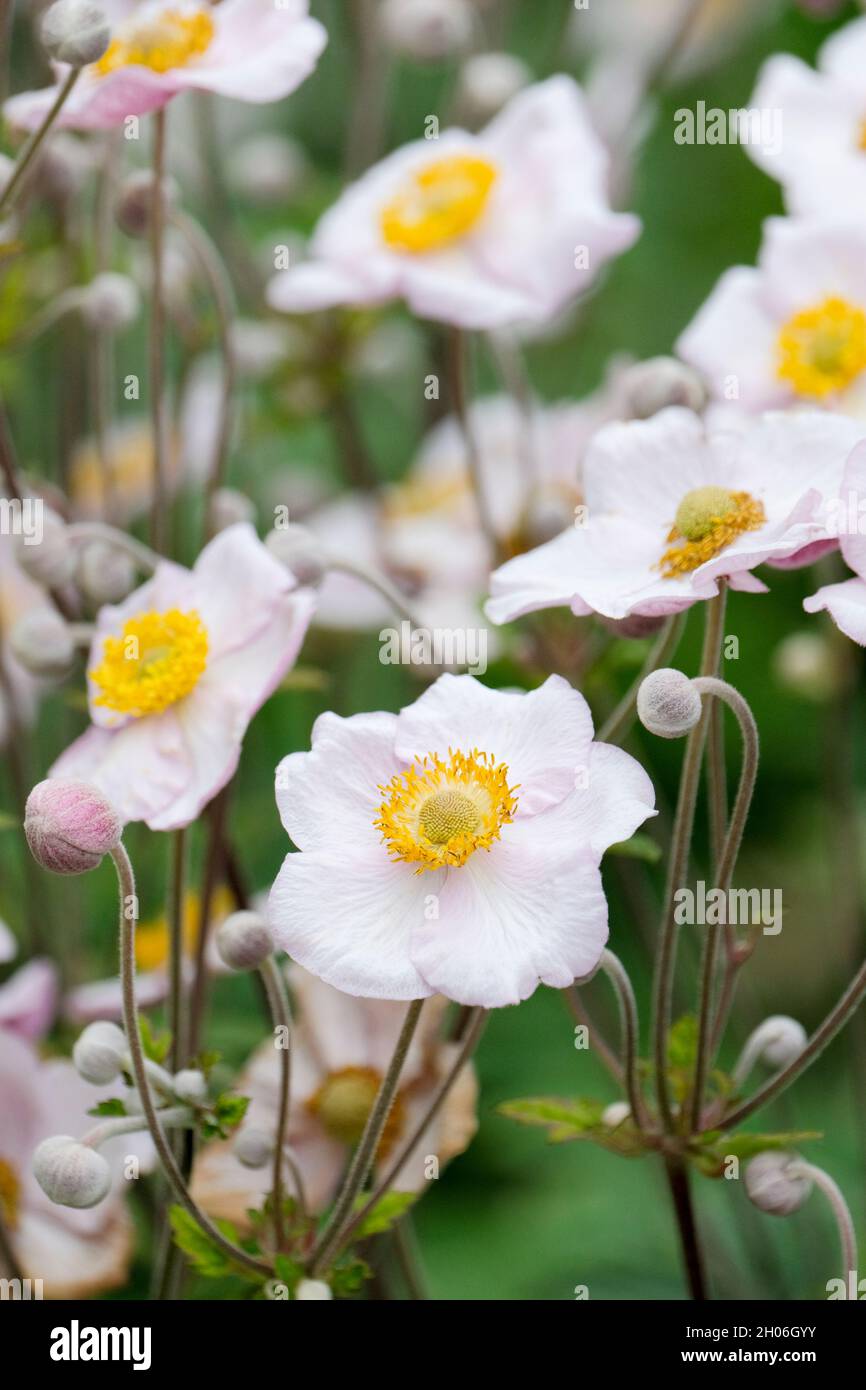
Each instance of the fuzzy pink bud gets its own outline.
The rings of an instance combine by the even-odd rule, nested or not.
[[[101,792],[88,783],[57,778],[45,780],[33,788],[27,800],[24,825],[27,840],[34,857],[41,866],[58,874],[79,874],[95,868],[106,854],[116,847],[121,838],[122,824],[115,810]]]

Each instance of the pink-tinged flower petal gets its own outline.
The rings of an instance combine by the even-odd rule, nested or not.
[[[58,758],[49,771],[49,776],[76,778],[93,783],[107,796],[124,822],[141,820],[148,821],[170,806],[184,791],[189,772],[182,733],[170,708],[164,714],[133,721],[113,732],[93,726],[83,734]]]
[[[584,782],[579,782],[577,788],[562,806],[559,813],[568,819],[574,843],[588,845],[594,854],[600,856],[612,845],[629,839],[648,818],[655,815],[655,794],[651,780],[638,762],[618,747],[602,743],[593,743]]]
[[[419,699],[398,714],[395,741],[396,753],[408,764],[433,752],[447,759],[449,747],[469,755],[475,748],[508,765],[509,786],[517,786],[517,817],[531,816],[563,799],[574,789],[576,770],[587,763],[592,737],[592,717],[585,699],[560,676],[551,675],[539,689],[527,693],[492,690],[470,676],[442,675]]]
[[[72,1228],[59,1214],[63,1209],[55,1207],[50,1211],[31,1209],[25,1210],[14,1236],[15,1252],[26,1278],[41,1279],[43,1297],[50,1299],[84,1299],[125,1284],[134,1242],[134,1225],[126,1209],[112,1204],[111,1214],[96,1234],[90,1235]]]
[[[356,847],[334,844],[331,850],[288,854],[268,898],[268,915],[276,943],[296,961],[328,983],[349,994],[378,999],[407,1000],[426,997],[435,992],[421,976],[409,957],[409,935],[413,922],[422,921],[428,898],[439,890],[441,871],[416,875],[408,864],[390,862],[384,845],[378,847],[378,856],[363,858]]]
[[[63,107],[56,121],[57,128],[88,130],[110,129],[122,125],[130,115],[146,115],[164,106],[176,92],[168,76],[156,73],[142,67],[129,67],[99,79],[85,70]],[[10,125],[17,128],[31,130],[40,125],[53,105],[59,90],[59,85],[36,91],[17,94],[4,103],[3,112]],[[68,74],[68,68],[58,65],[58,72],[61,82]]]
[[[274,309],[288,313],[307,313],[336,307],[348,303],[359,305],[385,303],[390,295],[379,287],[366,281],[351,268],[315,261],[311,261],[279,273],[269,281],[266,291],[267,302]]]
[[[53,962],[45,958],[38,958],[21,967],[0,989],[0,1027],[31,1041],[37,1041],[48,1031],[55,1015],[58,997],[58,972]]]
[[[804,600],[804,607],[807,612],[827,611],[841,631],[858,644],[866,646],[866,581],[860,578],[852,578],[846,581],[820,588],[815,594]]]
[[[676,342],[675,351],[683,360],[696,368],[711,384],[715,394],[725,400],[733,384],[737,387],[737,403],[750,410],[781,405],[789,399],[789,390],[775,375],[778,327],[764,300],[762,276],[758,270],[736,266],[724,272],[705,302]]]
[[[438,917],[414,922],[411,934],[411,959],[429,987],[462,1004],[492,1008],[518,1003],[532,994],[540,982],[562,988],[596,968],[608,936],[607,905],[598,868],[589,854],[582,855],[556,837],[545,837],[545,815],[515,823],[489,853],[476,853],[458,871],[450,870],[438,894]]]
[[[63,1015],[69,1022],[83,1024],[102,1019],[116,1020],[122,1018],[122,990],[120,978],[116,977],[90,982],[72,989],[66,996],[63,1003]],[[155,1007],[163,1002],[168,995],[169,983],[165,970],[139,972],[136,977],[136,989],[139,1006],[144,1010]]]
[[[381,833],[374,828],[384,796],[380,788],[403,768],[394,750],[396,716],[385,713],[358,714],[345,719],[328,712],[318,718],[313,729],[311,751],[290,754],[279,764],[276,775],[276,800],[283,825],[298,849],[306,851],[355,846],[374,852],[382,850]]]
[[[195,604],[208,631],[208,665],[228,653],[243,648],[270,623],[282,604],[284,614],[292,612],[284,601],[295,588],[294,580],[262,544],[250,523],[238,523],[219,533],[201,552],[192,570]],[[305,593],[304,602],[309,605],[309,595]]]
[[[862,578],[866,578],[866,501],[866,440],[852,450],[845,467],[840,492],[841,519],[845,523],[839,538],[841,552],[848,565]]]

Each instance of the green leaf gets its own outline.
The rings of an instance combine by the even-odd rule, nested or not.
[[[201,1124],[201,1134],[204,1139],[219,1138],[226,1139],[241,1124],[249,1105],[249,1097],[240,1096],[227,1092],[217,1097],[210,1112],[203,1117]]]
[[[188,1062],[187,1067],[201,1071],[208,1079],[213,1069],[222,1058],[221,1052],[214,1050],[206,1050],[201,1052],[195,1057]]]
[[[210,1239],[187,1210],[179,1205],[173,1205],[169,1212],[171,1226],[176,1244],[186,1255],[193,1268],[204,1277],[217,1278],[233,1275],[255,1283],[261,1282],[261,1275],[234,1260]],[[217,1220],[214,1224],[226,1238],[235,1244],[239,1244],[238,1233],[232,1224],[225,1220]]]
[[[331,1272],[329,1279],[335,1298],[351,1296],[360,1290],[365,1280],[372,1277],[372,1270],[366,1262],[358,1258],[354,1258],[343,1262],[335,1266]]]
[[[167,1032],[154,1034],[150,1022],[146,1016],[142,1014],[139,1020],[139,1028],[142,1047],[146,1057],[157,1064],[162,1064],[165,1060],[171,1047],[171,1035]]]
[[[305,1275],[304,1266],[284,1254],[278,1254],[274,1260],[275,1279],[287,1286],[291,1297],[294,1293],[297,1285]]]
[[[523,1099],[506,1102],[496,1107],[499,1113],[520,1123],[548,1129],[548,1143],[560,1143],[578,1140],[588,1140],[624,1157],[634,1157],[644,1154],[652,1147],[629,1120],[615,1126],[603,1123],[602,1116],[607,1107],[604,1102],[588,1099],[565,1100],[553,1097]]]
[[[120,1098],[111,1098],[99,1102],[86,1112],[92,1116],[105,1117],[112,1117],[125,1116],[128,1114],[124,1101]]]
[[[655,864],[661,859],[662,853],[661,846],[648,835],[639,832],[626,841],[616,843],[608,847],[607,854],[634,859],[650,864]]]
[[[674,1023],[669,1031],[667,1049],[668,1064],[672,1069],[693,1070],[696,1062],[699,1038],[697,1018],[691,1014],[683,1016]]]
[[[389,1191],[375,1205],[361,1224],[355,1234],[355,1239],[358,1240],[387,1231],[415,1204],[419,1194],[411,1192]],[[365,1204],[366,1198],[362,1196],[356,1200],[354,1210],[359,1211]]]

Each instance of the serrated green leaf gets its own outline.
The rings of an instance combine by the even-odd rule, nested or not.
[[[329,1280],[335,1297],[347,1297],[359,1291],[365,1280],[372,1277],[372,1271],[369,1265],[361,1259],[354,1258],[337,1265],[331,1272]]]
[[[203,1116],[200,1128],[203,1139],[218,1138],[226,1139],[241,1124],[249,1105],[249,1097],[240,1096],[227,1092],[216,1098],[210,1112]]]
[[[114,1117],[125,1116],[128,1114],[124,1101],[120,1098],[111,1098],[99,1102],[87,1111],[89,1115],[100,1117]]]
[[[408,1192],[388,1191],[374,1206],[359,1227],[354,1237],[358,1240],[387,1231],[414,1205],[418,1197],[418,1193]],[[365,1204],[367,1198],[359,1197],[355,1204],[355,1211],[360,1210]]]
[[[148,1016],[141,1014],[139,1020],[139,1029],[142,1047],[146,1057],[158,1064],[162,1064],[165,1060],[171,1047],[171,1035],[167,1031],[154,1035]]]
[[[204,1277],[219,1278],[229,1275],[240,1277],[249,1282],[261,1282],[261,1277],[252,1270],[234,1260],[210,1239],[187,1210],[179,1205],[173,1205],[168,1212],[175,1243],[186,1255],[193,1268]],[[238,1233],[232,1224],[225,1220],[217,1220],[215,1224],[222,1234],[235,1245],[239,1243]]]

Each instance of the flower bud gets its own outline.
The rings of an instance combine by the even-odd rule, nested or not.
[[[328,567],[327,555],[320,541],[313,533],[303,526],[293,524],[271,531],[263,542],[273,556],[290,571],[301,585],[318,585],[324,577]]]
[[[800,1022],[788,1016],[770,1016],[754,1032],[749,1044],[755,1058],[776,1069],[787,1066],[801,1054],[808,1040],[806,1030]]]
[[[63,203],[80,194],[88,177],[95,167],[94,148],[86,144],[84,140],[66,131],[57,131],[44,143],[33,179],[47,199]]]
[[[773,654],[774,675],[783,687],[800,697],[818,703],[824,703],[840,692],[843,678],[841,664],[831,643],[820,633],[801,631],[789,634],[779,644]]]
[[[16,538],[15,557],[20,568],[36,583],[46,588],[57,588],[68,582],[74,572],[76,561],[74,548],[68,537],[66,524],[58,514],[47,507],[41,506],[41,534],[38,539],[22,536]]]
[[[799,1173],[792,1173],[789,1168],[798,1161],[796,1154],[782,1152],[768,1151],[751,1160],[745,1168],[744,1176],[747,1195],[754,1205],[767,1214],[786,1216],[796,1212],[808,1198],[812,1189],[812,1181]]]
[[[241,142],[229,158],[228,175],[233,191],[258,205],[289,205],[302,187],[308,171],[308,161],[302,144],[287,135],[271,132],[255,135]]]
[[[10,648],[15,658],[33,676],[57,680],[67,674],[73,665],[75,653],[75,642],[67,624],[56,612],[48,609],[35,609],[20,618],[9,634]]]
[[[325,1281],[310,1279],[301,1279],[296,1287],[295,1300],[330,1300],[334,1297],[330,1286]]]
[[[178,1071],[174,1077],[173,1084],[174,1093],[179,1100],[191,1104],[198,1104],[206,1098],[208,1089],[206,1078],[200,1070],[188,1068]]]
[[[213,526],[217,532],[240,522],[256,523],[256,508],[251,499],[236,489],[225,487],[217,490],[212,497],[211,512]]]
[[[102,541],[94,541],[79,548],[76,581],[84,594],[95,606],[119,602],[129,594],[135,585],[136,575],[135,564],[130,555],[119,547]]]
[[[659,616],[632,614],[625,618],[615,619],[600,617],[601,624],[609,631],[621,638],[640,640],[656,635],[660,630],[666,620],[664,616]]]
[[[105,53],[110,43],[111,33],[105,12],[90,0],[57,0],[45,13],[41,21],[40,35],[43,46],[51,59],[79,68],[97,62]]]
[[[681,672],[671,668],[663,668],[652,672],[642,683],[637,694],[637,713],[642,724],[651,732],[662,738],[680,738],[696,726],[701,716],[701,697],[690,679]]]
[[[115,206],[116,221],[123,232],[130,237],[141,238],[148,236],[150,230],[154,180],[153,171],[141,170],[130,175],[124,182],[120,190]],[[164,204],[170,208],[177,202],[177,186],[173,179],[167,178],[162,181]]]
[[[238,911],[227,917],[217,930],[216,941],[219,954],[224,963],[232,970],[242,971],[255,969],[271,955],[274,948],[267,922],[260,914],[250,911]]]
[[[274,1137],[266,1131],[252,1127],[248,1127],[240,1130],[235,1139],[233,1147],[234,1155],[243,1166],[252,1169],[260,1169],[270,1162],[274,1151]]]
[[[624,373],[622,385],[626,404],[625,413],[632,418],[647,419],[669,406],[685,406],[698,413],[704,409],[707,401],[707,392],[702,380],[694,370],[674,358],[661,356],[633,365]]]
[[[470,57],[461,68],[458,87],[458,100],[460,108],[475,125],[487,122],[520,91],[532,81],[532,72],[521,59],[507,52],[485,52]]]
[[[447,57],[467,46],[473,35],[473,10],[469,0],[383,0],[380,11],[380,24],[385,42],[395,53],[419,62],[434,61]]]
[[[109,332],[119,331],[133,323],[139,311],[140,299],[138,288],[133,280],[127,276],[113,272],[104,272],[97,275],[82,292],[80,303],[81,312],[87,326]]]
[[[624,1101],[620,1101],[612,1103],[606,1107],[601,1116],[602,1123],[606,1126],[612,1128],[616,1128],[627,1120],[631,1114],[630,1106]]]
[[[58,874],[79,874],[95,868],[106,854],[118,845],[122,832],[122,824],[113,807],[97,788],[85,782],[58,778],[42,781],[32,789],[26,803],[24,829],[33,857],[45,868]]]
[[[73,1062],[80,1076],[93,1085],[107,1085],[116,1079],[126,1064],[128,1052],[126,1035],[115,1023],[108,1021],[95,1021],[87,1026],[77,1040],[73,1048]]]
[[[111,1171],[105,1158],[96,1150],[70,1136],[61,1135],[45,1139],[38,1145],[33,1156],[33,1171],[39,1185],[51,1201],[60,1205],[77,1208],[89,1208],[95,1206],[107,1196],[111,1186]]]

